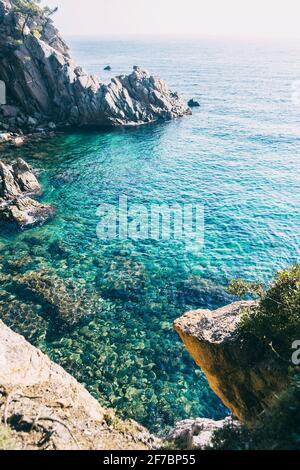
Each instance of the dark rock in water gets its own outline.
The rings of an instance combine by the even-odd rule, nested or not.
[[[200,103],[197,101],[193,99],[191,99],[188,101],[188,105],[190,108],[195,107],[200,107]]]
[[[112,69],[110,65],[106,65],[108,66],[104,67],[104,70],[107,71],[111,71]]]
[[[17,116],[8,118],[1,116],[0,122],[9,123],[10,129],[14,127],[29,129],[46,126],[51,121],[56,127],[68,125],[78,126],[100,126],[135,125],[162,120],[167,120],[191,113],[177,94],[171,92],[163,81],[155,78],[147,72],[136,66],[131,74],[127,76],[123,75],[112,79],[109,84],[101,83],[97,76],[92,76],[76,65],[70,56],[69,49],[50,19],[46,19],[42,10],[32,19],[14,11],[12,2],[8,0],[0,0],[0,78],[5,81],[9,97],[16,107],[9,110],[10,116],[19,110]],[[34,34],[35,30],[41,30],[40,35]]]
[[[9,222],[14,224],[21,229],[27,228],[44,223],[55,215],[56,211],[53,206],[41,203],[28,196],[41,195],[41,188],[34,174],[26,162],[20,158],[11,166],[6,164],[0,160],[0,222]]]
[[[67,258],[71,255],[71,251],[68,247],[62,240],[58,239],[51,242],[48,248],[48,251],[52,258],[57,258],[62,259],[62,258],[66,259]]]
[[[145,295],[149,281],[145,268],[143,264],[134,260],[125,258],[121,256],[114,256],[113,261],[104,259],[102,260],[95,260],[95,264],[99,268],[96,277],[95,284],[102,297],[106,299],[117,300],[119,299],[131,301],[140,301],[141,296]]]

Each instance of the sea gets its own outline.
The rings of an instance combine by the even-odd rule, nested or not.
[[[44,189],[43,201],[56,205],[58,211],[55,219],[44,226],[18,233],[3,229],[0,234],[0,260],[1,276],[0,307],[3,320],[69,371],[106,407],[113,408],[121,418],[133,418],[154,432],[163,433],[178,420],[195,417],[222,418],[229,412],[211,390],[204,375],[191,358],[173,328],[173,321],[191,309],[214,309],[236,300],[228,292],[228,284],[233,277],[268,284],[277,271],[299,261],[300,211],[300,44],[295,42],[206,38],[73,38],[68,39],[73,56],[86,70],[108,83],[112,76],[129,73],[135,64],[166,81],[170,89],[178,92],[185,102],[192,98],[199,102],[192,115],[169,122],[109,130],[81,130],[68,132],[14,149],[3,150],[3,157],[11,159],[21,156],[36,169]],[[99,236],[99,223],[103,223],[103,209],[109,208],[113,225],[120,198],[126,198],[128,206],[136,208],[129,221],[135,223],[134,214],[159,206],[183,208],[191,204],[199,208],[201,237],[187,238],[174,235],[162,237],[138,236],[140,225],[134,235]],[[74,301],[74,318],[77,305],[86,303],[85,314],[67,326],[42,297],[32,295],[22,287],[22,276],[41,271],[50,278],[50,297],[64,296],[67,289]],[[103,70],[109,64],[112,71]]]

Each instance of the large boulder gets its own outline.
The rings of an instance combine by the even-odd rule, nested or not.
[[[254,302],[236,302],[214,311],[206,310],[198,310],[189,312],[175,321],[174,326],[189,352],[197,364],[204,372],[213,391],[217,394],[236,417],[251,424],[262,410],[271,406],[277,394],[288,386],[287,367],[277,360],[266,360],[263,355],[259,355],[260,347],[259,343],[251,344],[241,335],[238,327],[244,311],[252,307]]]
[[[25,299],[35,299],[42,307],[45,312],[64,323],[71,325],[79,321],[84,317],[94,314],[98,311],[101,305],[101,298],[85,290],[84,288],[70,280],[64,280],[56,275],[52,270],[41,269],[36,271],[30,271],[20,276],[16,276],[14,279],[19,295]]]

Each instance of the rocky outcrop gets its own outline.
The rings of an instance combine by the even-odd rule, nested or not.
[[[188,106],[191,108],[196,107],[200,107],[200,103],[197,101],[193,99],[190,99],[188,102]]]
[[[0,79],[6,83],[9,98],[14,104],[1,107],[0,121],[3,128],[23,128],[30,130],[40,127],[54,128],[58,126],[102,126],[135,125],[180,117],[191,113],[175,92],[171,92],[163,81],[155,78],[145,71],[136,66],[130,75],[113,78],[109,84],[104,84],[95,76],[88,75],[82,68],[77,66],[70,56],[68,47],[53,24],[51,19],[45,17],[42,11],[30,18],[15,9],[16,2],[12,0],[0,0]]]
[[[8,165],[0,160],[0,222],[12,223],[22,229],[31,227],[35,225],[44,223],[55,215],[55,209],[53,206],[40,203],[31,197],[41,195],[41,187],[36,177],[26,162],[19,158],[13,165]]]
[[[76,380],[37,349],[32,346],[22,337],[14,333],[0,321],[0,408],[4,425],[10,429],[10,433],[16,449],[53,450],[62,449],[79,450],[150,449],[159,445],[159,441],[149,434],[147,430],[133,421],[123,421],[117,418],[112,411],[103,408]]]
[[[222,429],[225,426],[239,426],[238,422],[231,420],[233,419],[229,417],[222,420],[216,421],[205,418],[189,419],[178,422],[175,426],[169,433],[166,438],[167,442],[173,443],[175,448],[187,450],[204,450],[212,448],[212,441],[215,431]]]
[[[245,308],[250,309],[255,302],[237,302],[214,311],[206,310],[198,310],[189,312],[174,322],[174,326],[191,355],[197,364],[204,372],[211,387],[236,417],[249,423],[253,422],[257,416],[262,410],[271,406],[277,393],[287,387],[288,381],[286,364],[282,364],[276,355],[273,360],[265,360],[263,355],[259,354],[260,344],[250,344],[243,338],[239,332],[238,326]]]

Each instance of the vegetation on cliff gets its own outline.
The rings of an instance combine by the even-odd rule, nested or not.
[[[291,379],[289,388],[277,396],[271,409],[265,411],[256,419],[255,424],[251,427],[244,425],[237,427],[230,424],[215,432],[212,443],[214,448],[219,449],[244,450],[251,449],[300,449],[300,381],[299,368],[292,362],[293,348],[293,343],[300,339],[300,265],[295,265],[288,269],[279,272],[266,290],[261,284],[250,284],[240,280],[232,281],[229,291],[243,296],[253,294],[259,299],[256,307],[250,311],[246,311],[240,323],[240,331],[248,341],[258,340],[264,347],[260,352],[266,359],[271,356],[287,366]]]
[[[263,354],[268,355],[276,356],[278,360],[284,362],[288,365],[291,361],[292,351],[292,345],[296,340],[300,340],[300,265],[294,265],[290,268],[285,270],[279,271],[267,289],[262,284],[256,283],[248,283],[239,279],[231,282],[230,287],[230,292],[242,296],[253,295],[258,298],[258,302],[256,306],[245,311],[240,323],[240,331],[248,341],[254,340],[263,346]]]

